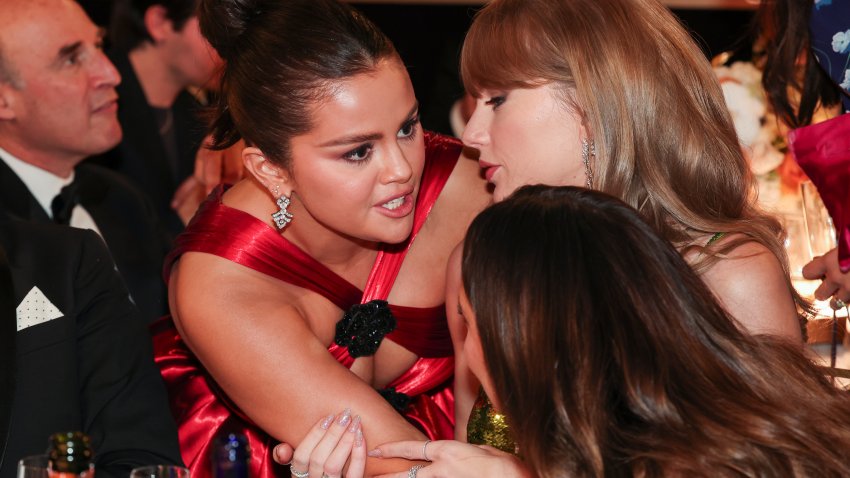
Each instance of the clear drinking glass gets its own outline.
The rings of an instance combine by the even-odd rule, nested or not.
[[[18,461],[17,468],[17,478],[48,478],[48,469],[49,463],[47,455],[33,455],[22,458]]]
[[[836,247],[836,234],[833,222],[813,183],[809,181],[800,184],[804,219],[810,250],[812,257],[823,255],[830,250]]]
[[[811,249],[807,235],[805,221],[802,214],[789,212],[785,212],[779,216],[786,233],[784,246],[788,257],[791,278],[797,280],[803,280],[802,273],[802,267],[812,259]]]
[[[190,478],[190,474],[188,468],[171,465],[150,465],[152,466],[147,466],[135,468],[131,471],[130,478]]]

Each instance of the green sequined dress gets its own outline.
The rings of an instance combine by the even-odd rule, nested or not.
[[[487,445],[512,454],[517,454],[517,448],[504,415],[497,412],[493,407],[482,387],[473,408],[467,426],[467,441],[472,444]]]

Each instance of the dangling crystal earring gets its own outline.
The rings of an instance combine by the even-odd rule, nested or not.
[[[280,210],[272,214],[273,220],[277,229],[282,230],[291,222],[293,215],[288,211],[288,207],[291,203],[290,199],[285,195],[279,193],[279,186],[275,185],[272,192],[276,198],[276,203]]]
[[[589,141],[583,137],[582,142],[582,160],[584,165],[586,177],[586,186],[589,190],[592,186],[593,182],[593,173],[590,164],[590,158],[591,156],[595,157],[595,144],[593,140]]]

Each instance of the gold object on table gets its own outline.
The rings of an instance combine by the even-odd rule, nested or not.
[[[503,451],[517,455],[518,451],[505,416],[496,411],[482,388],[474,405],[467,426],[467,439],[470,444],[488,445]]]

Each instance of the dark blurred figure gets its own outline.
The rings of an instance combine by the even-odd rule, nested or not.
[[[0,478],[15,477],[17,460],[25,456],[44,453],[49,435],[58,431],[80,430],[92,437],[98,477],[125,478],[133,467],[150,464],[181,464],[176,428],[170,413],[162,380],[153,363],[150,341],[138,309],[128,300],[127,290],[101,240],[91,231],[48,224],[37,224],[10,219],[0,212],[0,367]]]
[[[221,59],[201,35],[196,14],[198,0],[118,0],[112,8],[109,30],[110,58],[122,76],[122,82],[117,88],[119,99],[118,117],[124,131],[124,137],[117,147],[91,160],[124,174],[151,198],[162,221],[173,237],[183,230],[184,223],[172,204],[177,188],[193,174],[195,157],[203,139],[205,127],[199,115],[201,106],[197,97],[187,90],[192,89],[199,96],[210,90],[218,90]]]

